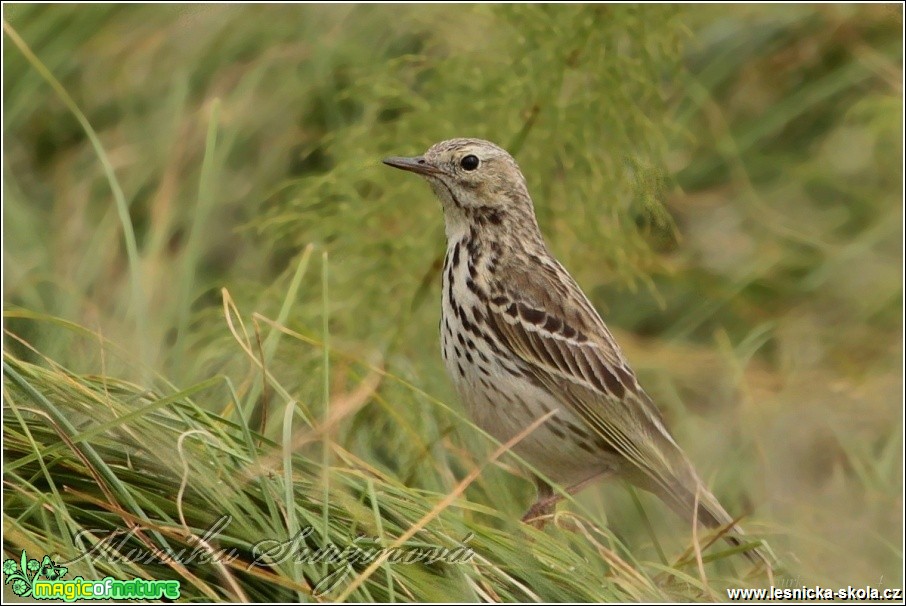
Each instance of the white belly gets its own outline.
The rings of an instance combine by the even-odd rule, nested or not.
[[[444,274],[443,301],[441,325],[441,347],[447,370],[455,388],[477,426],[503,443],[518,435],[536,420],[552,410],[556,411],[555,415],[520,441],[512,450],[549,479],[568,487],[599,473],[613,470],[616,463],[609,454],[596,444],[595,436],[583,421],[542,387],[532,382],[521,361],[501,351],[502,347],[488,332],[487,327],[477,322],[472,309],[484,307],[474,293],[464,287],[467,271],[466,262]],[[456,309],[450,298],[451,292],[456,302]],[[449,283],[451,277],[454,283],[452,292]]]

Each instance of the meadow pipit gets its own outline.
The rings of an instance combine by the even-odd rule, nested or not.
[[[479,139],[453,139],[434,144],[422,157],[388,157],[383,163],[424,176],[443,205],[447,246],[443,272],[441,335],[443,358],[455,388],[477,424],[503,443],[513,437],[534,421],[553,410],[556,414],[515,446],[514,450],[550,480],[572,490],[599,476],[618,476],[656,495],[691,523],[698,500],[697,521],[710,528],[727,527],[726,539],[738,546],[742,530],[703,484],[686,456],[669,432],[660,413],[640,385],[608,328],[573,278],[551,254],[541,234],[524,177],[514,159],[497,145]],[[522,519],[529,521],[551,513],[557,498],[548,483],[536,478],[539,498]],[[746,552],[753,561],[767,561],[758,549]]]

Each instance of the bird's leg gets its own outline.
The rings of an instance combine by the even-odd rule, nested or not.
[[[535,502],[522,517],[522,522],[530,524],[541,530],[547,522],[546,518],[554,512],[557,502],[562,499],[562,496],[555,494],[551,486],[536,476],[535,480],[537,488],[537,498]]]
[[[602,471],[594,474],[574,485],[566,489],[566,492],[571,495],[574,495],[582,490],[593,482],[605,476],[609,476],[613,472],[607,471]]]
[[[538,488],[538,495],[536,501],[522,517],[523,522],[532,524],[540,529],[545,525],[547,516],[552,515],[555,510],[557,503],[564,498],[562,494],[555,493],[550,485],[536,477],[535,481]],[[566,489],[567,494],[573,495],[584,489],[587,485],[607,474],[607,472],[599,472]]]

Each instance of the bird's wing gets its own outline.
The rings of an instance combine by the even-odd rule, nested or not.
[[[735,545],[743,544],[742,531],[718,501],[702,484],[689,460],[667,430],[660,412],[640,386],[608,329],[576,283],[559,264],[545,264],[538,268],[509,268],[507,287],[498,281],[491,285],[486,323],[502,348],[511,352],[523,362],[522,369],[555,398],[570,408],[627,463],[621,474],[637,485],[658,495],[681,516],[690,520],[694,516],[705,526],[731,528],[724,538]],[[771,559],[758,549],[745,554],[754,562],[764,561],[770,566]]]
[[[678,483],[687,484],[691,466],[667,430],[660,412],[641,388],[609,331],[586,297],[561,266],[554,272],[515,272],[509,276],[510,288],[499,287],[490,291],[487,324],[503,347],[518,356],[535,379],[556,398],[569,407],[630,464],[627,475],[632,476],[634,471],[641,472],[640,483],[672,493]]]

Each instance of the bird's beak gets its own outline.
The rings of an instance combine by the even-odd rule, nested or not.
[[[423,157],[390,157],[383,159],[383,163],[389,166],[412,172],[423,175],[435,175],[443,173],[440,169],[428,161]]]

